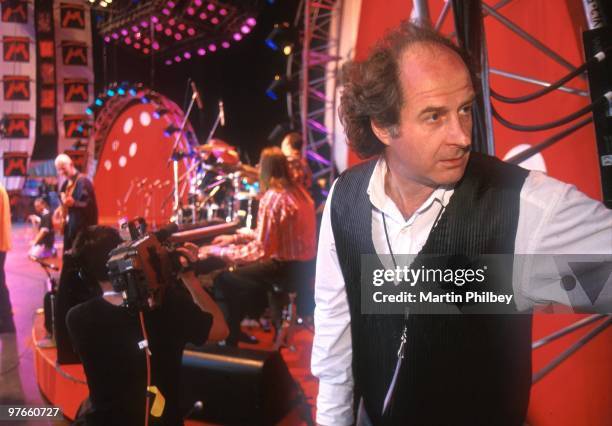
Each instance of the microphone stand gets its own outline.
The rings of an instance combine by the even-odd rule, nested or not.
[[[197,92],[193,91],[189,105],[186,113],[184,116],[173,145],[171,157],[172,158],[173,166],[174,195],[173,211],[177,221],[179,221],[180,195],[179,194],[179,178],[178,161],[179,159],[178,146],[188,119],[198,96]]]
[[[219,109],[216,119],[210,132],[209,133],[207,138],[205,144],[208,144],[212,138],[218,127],[220,123],[221,119],[222,113],[221,109]]]

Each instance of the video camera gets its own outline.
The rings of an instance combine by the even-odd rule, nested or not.
[[[161,305],[165,291],[169,287],[175,284],[176,277],[181,265],[174,246],[167,241],[171,234],[178,231],[178,226],[174,223],[156,232],[146,234],[146,225],[138,218],[136,226],[133,221],[129,224],[131,240],[127,241],[111,251],[107,265],[111,282],[115,291],[123,293],[124,297],[124,303],[129,308],[144,310]]]

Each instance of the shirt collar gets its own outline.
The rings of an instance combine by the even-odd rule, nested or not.
[[[387,171],[387,166],[383,156],[380,156],[376,164],[368,185],[367,191],[370,201],[375,208],[392,217],[398,216],[402,217],[397,207],[391,198],[385,193],[385,178]],[[454,191],[454,187],[439,186],[432,193],[424,203],[415,211],[414,217],[428,210],[436,201],[444,207],[446,207]]]

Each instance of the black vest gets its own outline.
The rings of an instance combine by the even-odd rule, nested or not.
[[[345,283],[351,316],[351,328],[353,347],[353,369],[356,399],[363,398],[366,410],[375,425],[521,425],[526,415],[531,381],[531,315],[410,315],[407,321],[408,330],[406,354],[390,410],[384,419],[381,415],[383,403],[396,363],[401,331],[406,320],[402,316],[380,315],[362,315],[360,311],[361,254],[375,254],[372,238],[372,206],[367,194],[367,188],[377,160],[373,160],[349,169],[339,177],[334,190],[331,207],[331,221],[338,256]],[[448,205],[415,261],[427,267],[426,254],[454,255],[513,254],[519,211],[520,192],[528,171],[476,153],[472,153],[463,178],[457,185]],[[512,295],[512,258],[508,256],[505,265],[510,272],[495,285]]]

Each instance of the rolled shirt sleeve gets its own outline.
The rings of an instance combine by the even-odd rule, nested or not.
[[[559,181],[540,172],[531,171],[521,192],[521,212],[518,226],[515,252],[524,256],[517,256],[515,267],[515,290],[519,307],[524,309],[540,304],[558,303],[587,311],[608,311],[612,305],[612,280],[608,280],[604,288],[598,290],[598,298],[590,299],[584,289],[591,284],[582,280],[580,285],[566,291],[559,283],[564,275],[574,275],[568,262],[598,262],[606,271],[612,264],[612,211],[607,209],[601,202],[591,199],[572,185]]]

